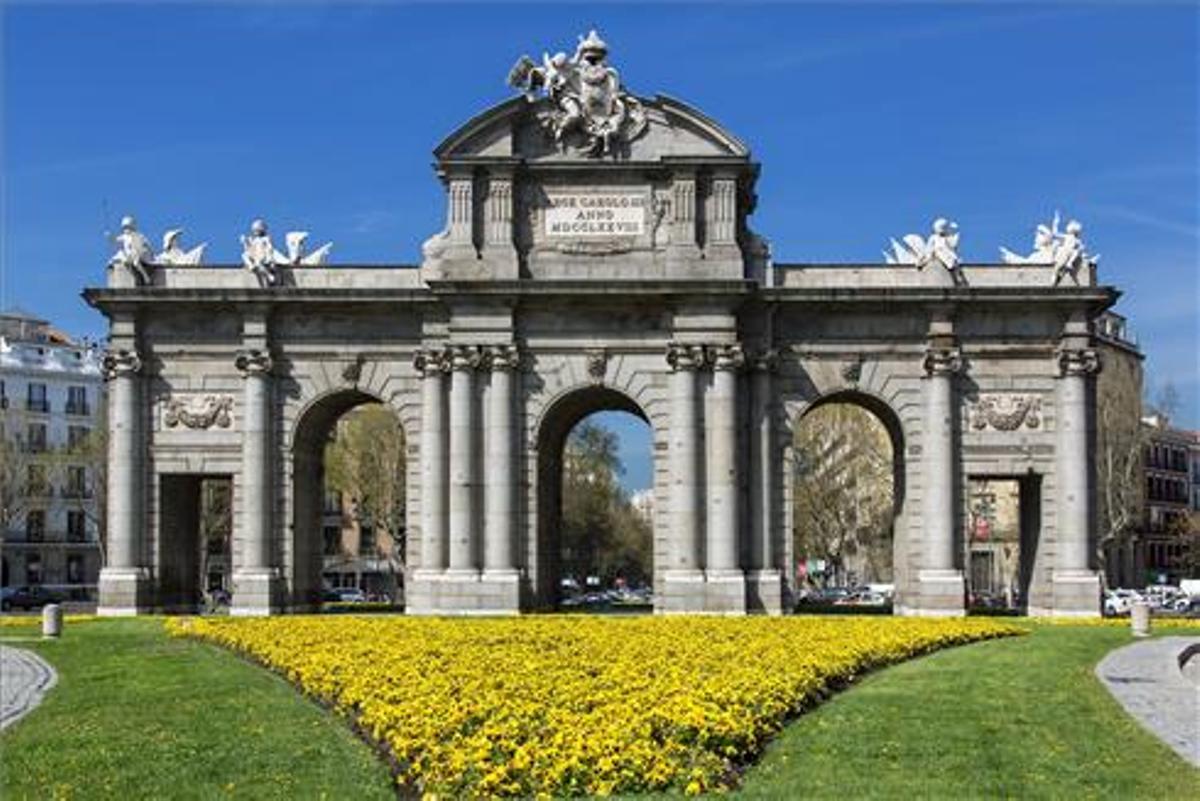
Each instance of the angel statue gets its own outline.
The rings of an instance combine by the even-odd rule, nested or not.
[[[1082,237],[1083,226],[1078,220],[1069,220],[1063,233],[1059,231],[1060,216],[1057,210],[1050,225],[1040,224],[1036,227],[1033,252],[1027,256],[1023,256],[1003,247],[999,248],[1004,264],[1030,264],[1051,265],[1055,267],[1054,287],[1058,285],[1068,275],[1075,284],[1079,284],[1078,274],[1082,268],[1094,266],[1101,257],[1087,253]]]
[[[239,238],[243,247],[242,260],[244,267],[255,275],[261,287],[276,285],[279,277],[276,267],[279,262],[286,262],[286,258],[275,249],[268,233],[266,223],[260,219],[256,219],[252,222],[249,236],[243,235]]]
[[[308,231],[290,231],[285,236],[285,241],[288,253],[284,260],[290,265],[319,266],[324,264],[333,246],[333,242],[328,242],[310,253],[305,254],[305,244],[309,235]]]
[[[183,229],[177,228],[168,230],[163,234],[162,245],[163,250],[155,256],[155,262],[162,265],[185,266],[195,266],[201,263],[207,243],[203,243],[189,250],[184,250],[180,245],[180,239]]]
[[[891,238],[891,252],[884,251],[887,264],[906,265],[914,265],[922,269],[937,261],[954,277],[955,283],[961,282],[960,260],[957,250],[960,237],[957,224],[944,218],[938,218],[933,222],[931,235],[926,239],[922,239],[919,235],[911,234],[902,237],[902,243]]]
[[[137,230],[135,219],[131,216],[124,216],[121,221],[121,232],[110,239],[119,246],[118,251],[110,258],[111,266],[124,267],[130,270],[139,285],[150,285],[151,279],[149,271],[154,260],[151,245],[145,236]]]

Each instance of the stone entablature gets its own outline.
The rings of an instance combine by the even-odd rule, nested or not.
[[[772,265],[767,243],[749,228],[758,169],[744,144],[694,109],[662,96],[636,99],[646,125],[597,146],[594,126],[577,147],[556,142],[556,125],[580,125],[560,115],[548,122],[537,102],[515,97],[466,123],[434,151],[447,202],[445,229],[424,243],[422,265],[304,267],[272,262],[270,283],[240,267],[156,267],[140,285],[128,270],[112,269],[108,288],[87,290],[86,299],[109,315],[115,360],[112,380],[110,526],[114,542],[102,586],[104,611],[139,611],[161,605],[155,582],[169,554],[163,543],[166,476],[217,471],[234,477],[234,612],[249,614],[308,608],[319,590],[319,451],[333,419],[358,403],[376,399],[396,410],[408,442],[406,592],[411,613],[489,614],[542,608],[554,602],[560,448],[571,426],[589,412],[617,408],[643,416],[654,430],[654,593],[658,612],[780,612],[794,588],[791,524],[792,430],[808,409],[830,400],[850,399],[880,415],[896,446],[897,502],[894,547],[898,611],[909,614],[962,614],[962,487],[974,476],[1036,475],[1042,481],[1027,601],[1034,613],[1096,614],[1100,600],[1089,556],[1090,321],[1115,301],[1115,290],[1094,285],[1094,269],[1055,285],[1053,264],[965,265],[957,262],[954,228],[940,219],[930,240],[911,241],[912,265]],[[211,397],[180,406],[197,425],[170,425],[147,404]]]

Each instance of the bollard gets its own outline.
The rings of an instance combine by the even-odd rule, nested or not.
[[[1150,634],[1150,610],[1149,605],[1144,601],[1138,600],[1131,603],[1130,613],[1130,617],[1132,633],[1134,637],[1148,637]]]
[[[61,635],[63,623],[63,613],[60,604],[48,604],[43,608],[42,615],[42,632],[43,638],[56,638]]]

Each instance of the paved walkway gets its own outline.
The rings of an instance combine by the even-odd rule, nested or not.
[[[0,730],[7,728],[34,709],[57,681],[57,674],[51,666],[31,651],[4,646],[0,646]]]
[[[1172,636],[1139,641],[1111,652],[1096,666],[1096,674],[1129,714],[1193,765],[1200,768],[1200,687],[1183,674],[1178,661],[1179,655],[1190,645],[1200,644],[1200,638]]]

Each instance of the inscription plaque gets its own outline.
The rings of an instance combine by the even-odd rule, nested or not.
[[[624,193],[620,194],[599,194],[571,193],[549,195],[549,204],[545,210],[545,234],[549,237],[590,237],[639,236],[646,232],[646,198],[641,194]]]

